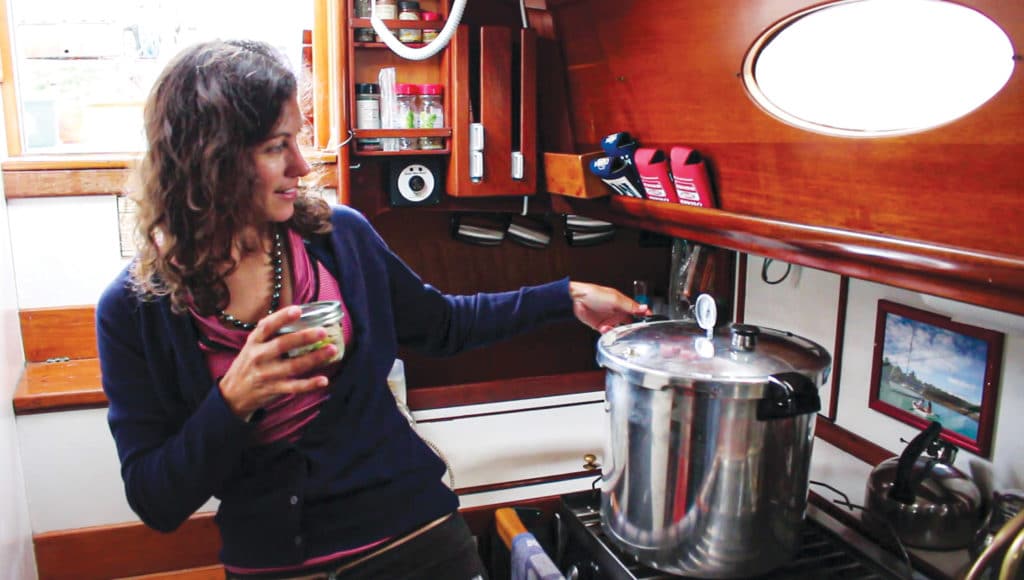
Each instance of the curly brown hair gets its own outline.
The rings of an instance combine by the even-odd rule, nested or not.
[[[131,271],[134,290],[145,299],[168,295],[175,312],[181,313],[191,304],[200,314],[209,315],[225,307],[230,300],[224,279],[237,265],[230,252],[240,233],[250,226],[265,227],[260,197],[254,195],[255,169],[250,148],[269,137],[287,100],[298,98],[298,83],[286,60],[268,44],[252,41],[214,41],[197,44],[182,51],[166,66],[151,91],[145,106],[145,130],[148,148],[137,169],[131,198],[137,203],[136,239],[139,250]],[[304,190],[296,201],[294,214],[286,224],[304,236],[330,231],[328,204]]]

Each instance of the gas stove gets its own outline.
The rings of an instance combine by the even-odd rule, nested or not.
[[[926,576],[909,569],[906,564],[820,510],[810,506],[804,522],[798,552],[790,562],[758,579],[766,580],[789,579],[795,578],[840,580],[847,579],[869,580],[898,579],[928,580]],[[563,496],[560,508],[555,514],[555,549],[554,560],[568,580],[679,580],[680,576],[668,575],[640,564],[631,556],[618,549],[600,527],[600,491],[584,491]]]

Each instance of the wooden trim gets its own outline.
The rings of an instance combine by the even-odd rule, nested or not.
[[[85,156],[80,157],[55,156],[46,158],[39,157],[12,159],[3,162],[3,182],[6,199],[94,195],[118,195],[124,193],[132,161],[126,157]],[[314,184],[318,181],[325,186],[335,187],[337,180],[336,155],[328,152],[304,151],[307,160],[317,168],[306,181]]]
[[[611,196],[598,200],[582,200],[564,197],[560,199],[575,213],[612,221],[619,224],[777,259],[865,280],[884,281],[885,284],[1017,314],[1024,314],[1024,259],[1011,256],[835,228],[801,224],[707,208],[697,208]]]
[[[840,384],[845,334],[846,317],[848,308],[849,278],[841,275],[840,281],[836,323],[836,334],[833,351],[832,362],[832,375],[830,399],[827,415],[828,419],[833,422],[836,420],[838,411],[838,402],[840,391]]]
[[[2,112],[5,129],[6,149],[7,155],[19,155],[22,151],[17,92],[17,84],[14,80],[13,43],[13,36],[9,27],[11,23],[8,12],[8,1],[0,2],[0,98],[3,108]]]
[[[70,306],[27,309],[19,310],[19,316],[26,360],[31,363],[66,357],[72,359],[96,358],[97,354],[94,320],[96,309],[92,306]]]
[[[582,470],[584,471],[573,472],[504,482],[459,488],[454,491],[460,496],[511,489],[578,479],[591,478],[599,477],[601,474],[600,470]]]
[[[22,414],[102,407],[108,403],[102,388],[96,345],[94,320],[95,307],[87,305],[26,309],[19,311],[26,361],[26,367],[16,389],[13,401],[16,414]],[[599,391],[604,389],[604,372],[600,370],[569,373],[410,389],[408,395],[410,408],[414,411]],[[71,360],[45,363],[51,359],[66,358]]]
[[[162,573],[198,568],[218,570],[221,540],[211,512],[192,515],[177,531],[167,534],[157,532],[138,522],[64,530],[37,534],[33,537],[40,580],[89,580],[159,574],[160,579],[178,577]],[[488,534],[492,526],[494,511],[499,508],[512,506],[537,508],[549,516],[560,506],[560,495],[468,508],[460,511],[474,534],[481,536]],[[572,473],[558,476],[513,482],[496,490],[571,479]]]
[[[31,363],[27,364],[15,390],[12,403],[16,414],[21,415],[35,413],[90,408],[104,407],[109,403],[102,389],[99,363],[98,359],[84,359],[57,363]]]
[[[64,195],[117,195],[124,192],[128,176],[126,169],[77,169],[55,170],[13,171],[4,171],[3,176],[5,194],[8,199],[23,198],[52,197]]]
[[[583,371],[581,372],[513,379],[506,379],[457,385],[410,389],[408,395],[410,410],[421,410],[525,399],[540,397],[590,392],[603,390],[605,373],[601,371]]]
[[[820,438],[843,451],[873,466],[889,458],[896,456],[896,454],[850,431],[839,426],[819,415],[815,425],[815,436]]]
[[[113,578],[214,565],[219,563],[220,537],[211,513],[201,513],[191,517],[175,532],[164,534],[153,530],[139,522],[65,530],[37,534],[33,537],[40,580]]]

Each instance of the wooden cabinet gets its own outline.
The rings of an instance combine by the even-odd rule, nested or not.
[[[759,33],[790,14],[816,4],[807,0],[694,0],[654,15],[644,10],[624,10],[613,0],[580,1],[545,2],[564,60],[555,71],[564,77],[566,105],[548,119],[566,118],[573,136],[570,148],[552,150],[581,154],[600,149],[600,140],[611,132],[628,131],[647,147],[692,146],[710,161],[721,209],[705,210],[613,197],[600,200],[559,199],[556,210],[591,215],[629,225],[1018,314],[1024,314],[1024,198],[1024,166],[1017,161],[1024,153],[1024,79],[1019,66],[1001,92],[974,111],[941,127],[912,135],[872,139],[852,139],[813,134],[784,124],[763,112],[746,92],[739,74],[746,52]],[[1004,29],[1017,47],[1024,41],[1024,6],[993,0],[972,0],[963,3],[985,14]]]
[[[452,131],[447,120],[451,118],[450,112],[447,57],[445,49],[430,58],[420,61],[406,60],[395,54],[382,42],[361,42],[356,31],[373,28],[369,18],[355,18],[355,0],[346,0],[348,29],[347,59],[350,81],[348,88],[353,142],[352,152],[358,156],[444,155],[449,153]],[[377,83],[380,69],[393,66],[396,70],[396,82],[417,84],[436,83],[444,85],[445,116],[446,126],[440,128],[422,129],[356,129],[357,107],[355,84],[360,83]],[[443,147],[439,149],[415,149],[396,151],[363,150],[359,146],[359,140],[367,138],[398,138],[402,137],[439,137],[443,139]],[[448,13],[448,6],[446,0],[420,0],[421,10],[436,12],[442,16],[442,21],[406,20],[385,20],[386,27],[396,32],[400,29],[442,28]],[[422,47],[422,43],[408,45],[412,47]]]

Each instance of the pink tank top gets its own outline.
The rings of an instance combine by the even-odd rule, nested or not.
[[[328,397],[324,389],[283,396],[264,406],[262,418],[257,422],[252,444],[260,445],[279,440],[295,441],[301,434],[303,429],[319,412],[319,405]],[[351,319],[342,299],[338,282],[324,266],[318,262],[314,264],[306,251],[302,238],[295,232],[289,229],[288,236],[290,261],[293,272],[293,304],[300,304],[321,300],[337,300],[341,302],[343,312],[342,327],[344,342],[349,345],[353,336]],[[211,376],[218,380],[226,373],[247,338],[249,331],[225,327],[216,315],[201,317],[193,309],[192,314],[202,335],[199,346],[204,353]],[[333,376],[345,359],[317,372]]]

